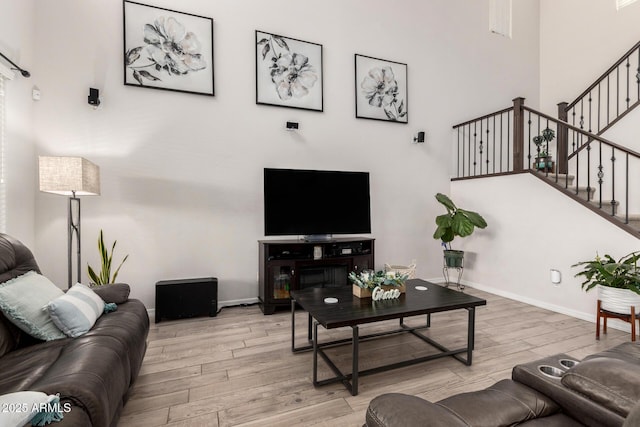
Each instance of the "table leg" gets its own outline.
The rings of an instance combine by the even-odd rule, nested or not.
[[[352,340],[352,387],[351,394],[354,396],[358,394],[358,370],[359,346],[358,348],[359,340],[359,329],[357,325],[352,327],[353,331]]]
[[[318,360],[318,322],[314,320],[313,325],[313,382],[314,386],[318,385],[318,368],[317,364]]]
[[[468,332],[467,355],[467,359],[466,364],[471,366],[472,362],[472,352],[474,348],[475,335],[475,307],[467,308],[468,312]]]
[[[295,300],[291,299],[291,313],[292,317],[291,326],[291,346],[292,352],[295,352]]]

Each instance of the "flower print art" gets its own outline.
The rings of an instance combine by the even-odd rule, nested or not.
[[[356,117],[403,123],[408,123],[407,96],[407,65],[356,54],[355,59],[356,85]]]
[[[256,30],[256,103],[270,105],[323,111],[322,72],[322,45],[302,41]]]
[[[124,1],[125,43],[124,52],[125,84],[153,88],[209,95],[214,95],[213,65],[213,19],[128,1]]]

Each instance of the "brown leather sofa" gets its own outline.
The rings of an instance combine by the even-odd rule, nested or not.
[[[591,355],[580,361],[564,354],[560,354],[513,367],[512,379],[503,380],[484,390],[455,395],[434,403],[415,396],[393,393],[381,395],[371,401],[366,414],[366,427],[491,427],[525,425],[529,427],[569,427],[578,426],[601,427],[615,426],[640,427],[640,344],[628,342],[606,351]]]
[[[101,316],[90,331],[76,338],[66,338],[45,342],[36,340],[19,330],[0,313],[0,395],[21,391],[39,391],[48,394],[59,394],[62,408],[71,408],[63,413],[64,417],[56,426],[92,426],[99,427],[116,426],[129,391],[139,372],[146,349],[146,341],[149,330],[149,318],[145,307],[140,301],[128,298],[129,285],[119,284],[97,288],[96,292],[107,302],[115,302],[118,310]],[[17,240],[0,233],[0,284],[32,270],[41,272],[30,250]]]

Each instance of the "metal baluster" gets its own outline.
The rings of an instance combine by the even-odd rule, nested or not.
[[[637,99],[639,103],[640,101],[640,46],[638,49],[638,64],[636,77],[637,91]]]
[[[580,173],[579,175],[580,169],[580,150],[578,150],[577,149],[575,158],[576,160],[576,176],[575,180],[576,186],[575,192],[577,196],[579,193]],[[578,145],[581,146],[582,134],[578,134]]]
[[[458,127],[457,130],[457,149],[458,153],[457,170],[457,176],[459,179],[460,175],[460,167],[461,155],[462,153],[462,159],[464,159],[464,153],[462,152],[461,154],[460,146],[460,127]]]
[[[610,74],[608,74],[607,77],[607,125],[609,125],[610,121]]]
[[[619,96],[620,91],[619,82],[619,67],[620,66],[616,67],[616,117],[620,116],[619,115],[619,102],[620,94]]]
[[[587,201],[591,201],[591,179],[591,159],[590,155],[591,149],[591,144],[589,140],[587,143],[586,151],[587,149],[587,167],[586,165],[587,173]]]
[[[509,165],[509,161],[511,161],[511,117],[508,112],[507,115],[507,171],[511,169]]]
[[[611,179],[612,185],[612,198],[611,202],[612,210],[612,215],[616,214],[615,213],[615,202],[616,204],[615,195],[615,160],[616,162],[615,153],[615,147],[612,146],[612,155],[611,159],[612,167]]]
[[[604,174],[603,170],[602,159],[602,141],[598,141],[599,143],[599,158],[598,175],[597,173],[599,188],[598,186],[599,196],[599,208],[602,209],[602,187]]]
[[[599,82],[598,85],[598,99],[597,106],[598,104],[597,123],[597,128],[598,134],[600,133],[601,125],[601,87]]]
[[[483,122],[484,121],[480,120],[481,130],[480,128],[480,133],[479,152],[480,162],[479,167],[480,165],[480,171],[479,175],[482,175],[482,171],[483,161],[482,162],[483,156]]]
[[[473,158],[473,176],[477,176],[477,168],[476,170],[477,162],[477,156],[476,158],[477,150],[477,122],[478,121],[474,122],[474,137]]]
[[[489,133],[490,135],[489,126],[489,118],[487,118],[486,129],[486,134],[487,150],[486,161],[485,159],[486,165],[486,173],[489,174],[489,162],[490,164],[489,157]],[[495,115],[494,117],[493,115],[494,119],[495,121]],[[495,142],[494,144],[494,149],[495,147]]]
[[[468,126],[468,152],[468,172],[467,176],[471,176],[471,123],[469,123]]]
[[[627,151],[626,156],[626,184],[625,205],[625,221],[624,221],[627,225],[629,222],[629,154]]]
[[[589,91],[589,133],[591,133],[591,108],[593,105],[594,104],[590,101],[593,101],[593,97],[591,95],[591,91]]]
[[[627,81],[626,88],[626,107],[627,111],[629,109],[630,95],[630,64],[629,57],[627,57],[626,66]]]

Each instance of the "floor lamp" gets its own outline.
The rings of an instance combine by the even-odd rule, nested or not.
[[[100,180],[99,167],[91,162],[81,157],[51,157],[39,156],[39,189],[43,192],[69,196],[68,213],[68,287],[73,286],[72,273],[72,247],[75,240],[76,250],[77,283],[81,280],[81,213],[79,196],[100,195]]]

